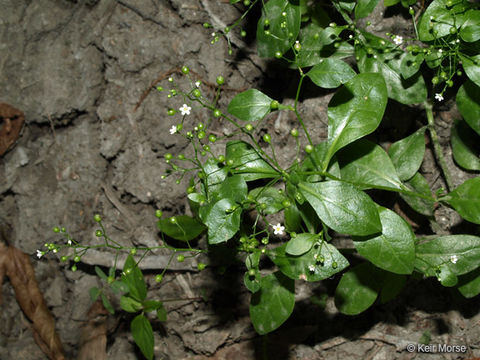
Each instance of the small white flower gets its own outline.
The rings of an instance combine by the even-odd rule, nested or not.
[[[314,254],[314,259],[317,260],[318,258],[318,254]]]
[[[458,260],[458,256],[457,255],[453,255],[450,257],[450,261],[454,264],[456,264]]]
[[[40,258],[45,254],[41,251],[39,250],[38,250],[37,251],[37,257]]]
[[[274,234],[277,235],[283,235],[283,234],[285,227],[283,226],[279,223],[276,225],[272,225],[272,226],[274,230]]]
[[[199,88],[201,84],[201,82],[200,81],[196,81],[195,84],[196,87]]]
[[[181,115],[190,115],[191,107],[190,108],[187,104],[183,104],[179,109],[181,113]]]
[[[287,16],[287,14],[284,10],[284,12],[282,12],[282,16],[285,16],[283,17]]]
[[[440,49],[438,51],[439,54],[443,53],[443,51],[444,50]]]
[[[67,242],[68,245],[72,245],[72,241],[69,239]]]
[[[173,78],[171,77],[169,77],[168,80],[169,82],[173,82]]]
[[[314,272],[315,270],[315,266],[313,265],[309,265],[308,268],[310,272]]]
[[[59,250],[55,248],[54,250],[53,248],[53,253],[57,253],[58,251]]]
[[[169,129],[171,135],[175,134],[177,132],[177,128],[174,124],[170,129],[170,131]]]
[[[435,94],[435,99],[440,102],[444,100],[444,96],[443,98],[442,94],[438,93]]]
[[[398,35],[395,35],[393,38],[394,43],[397,45],[401,45],[403,42],[403,37]]]
[[[211,34],[212,37],[215,37],[216,35],[215,31],[214,33],[213,31]]]

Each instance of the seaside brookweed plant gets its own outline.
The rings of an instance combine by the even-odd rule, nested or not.
[[[451,142],[454,159],[459,166],[470,171],[480,171],[478,147],[480,128],[480,5],[464,0],[433,0],[420,10],[412,0],[384,0],[386,7],[401,3],[412,18],[414,36],[390,34],[380,37],[369,32],[370,23],[363,29],[357,21],[371,14],[379,0],[332,1],[333,9],[324,8],[322,3],[290,0],[250,1],[230,0],[231,4],[246,8],[240,19],[225,29],[214,28],[212,45],[225,37],[231,54],[230,33],[237,30],[245,36],[240,24],[254,6],[262,6],[256,34],[258,54],[262,57],[282,59],[289,67],[298,70],[298,84],[294,105],[285,105],[256,89],[250,89],[235,95],[225,112],[217,103],[226,79],[219,75],[216,80],[217,89],[213,101],[204,95],[201,83],[185,65],[180,71],[191,84],[187,90],[180,88],[172,75],[168,80],[171,88],[166,95],[170,98],[181,97],[183,105],[177,111],[172,108],[166,112],[178,123],[172,125],[169,134],[186,138],[192,147],[194,156],[164,154],[169,170],[163,177],[178,175],[177,183],[191,174],[187,194],[193,216],[179,215],[167,219],[157,210],[158,228],[166,236],[187,243],[184,249],[171,248],[178,261],[184,261],[183,252],[199,253],[209,251],[191,248],[190,241],[205,234],[209,248],[235,245],[238,254],[245,262],[244,284],[251,293],[250,317],[258,334],[266,334],[280,327],[291,315],[295,302],[295,280],[317,282],[339,274],[335,303],[340,312],[351,315],[362,313],[377,301],[387,302],[399,294],[411,275],[435,276],[443,286],[456,287],[467,299],[480,293],[480,238],[474,234],[450,235],[416,235],[409,224],[397,213],[374,202],[366,191],[372,189],[396,193],[415,211],[432,219],[435,208],[440,204],[453,208],[467,221],[480,225],[480,177],[474,177],[455,187],[445,161],[435,128],[433,108],[435,104],[453,96],[454,89],[458,88],[455,99],[463,119],[456,121],[452,129]],[[166,316],[162,302],[146,300],[146,287],[134,257],[129,256],[120,277],[116,277],[115,266],[108,275],[98,272],[100,277],[123,293],[120,303],[123,310],[140,313],[131,324],[134,339],[147,359],[153,357],[153,332],[144,312],[156,310],[162,321]],[[392,144],[388,150],[364,138],[378,128],[390,99],[405,105],[420,104],[425,112],[426,124],[412,134]],[[337,89],[328,106],[328,139],[313,139],[300,114],[300,95],[305,77],[321,88]],[[288,166],[282,167],[276,156],[276,138],[268,133],[261,136],[259,129],[267,115],[275,111],[289,111],[295,114],[299,125],[290,132],[296,143],[296,155]],[[426,130],[430,136],[437,161],[448,188],[433,193],[419,170],[424,157]],[[336,247],[332,238],[333,232],[351,236],[357,255],[364,261],[350,267],[351,251]],[[74,263],[91,247],[78,244],[67,235],[67,245],[47,244],[47,251],[38,251],[38,256],[65,247],[74,248]],[[184,118],[203,108],[211,115],[207,123],[188,128]],[[210,125],[219,118],[232,124],[236,130],[224,136],[209,132]],[[98,236],[104,238],[106,246],[118,252],[125,249],[107,237],[102,225]],[[217,142],[226,142],[224,154],[216,154],[210,145]],[[262,258],[269,258],[275,267],[265,268]],[[342,24],[332,23],[331,16],[342,19]],[[94,298],[104,295],[98,289],[93,291]],[[301,136],[308,143],[302,149]],[[165,269],[155,279],[162,280]]]

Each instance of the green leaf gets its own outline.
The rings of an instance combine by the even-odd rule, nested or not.
[[[387,7],[395,5],[401,1],[399,0],[384,0],[384,6]]]
[[[105,308],[109,313],[114,314],[115,312],[113,307],[108,299],[104,293],[101,293],[101,295],[102,303]]]
[[[230,159],[234,161],[231,167],[233,172],[242,176],[246,181],[250,181],[265,178],[270,178],[278,176],[278,174],[273,167],[269,165],[251,145],[243,141],[237,140],[228,142],[226,146],[226,159]]]
[[[299,40],[300,38],[301,48],[297,55],[295,65],[297,67],[305,67],[312,66],[319,63],[323,60],[321,52],[324,47],[332,43],[337,39],[339,34],[344,30],[342,27],[334,27],[336,28],[329,27],[323,28],[315,24],[311,23],[300,30]]]
[[[282,203],[283,201],[288,199],[283,192],[281,192],[277,189],[270,187],[262,187],[260,188],[256,188],[249,192],[249,196],[254,198],[258,203],[262,203],[266,205],[266,208],[261,210],[266,214],[273,214],[281,211],[284,207]]]
[[[480,268],[478,268],[471,272],[461,276],[459,279],[459,284],[458,289],[463,296],[467,298],[471,298],[480,294]]]
[[[271,111],[270,105],[273,99],[264,94],[260,91],[255,89],[249,89],[235,96],[229,104],[228,107],[228,112],[241,120],[248,121],[254,121],[262,119]]]
[[[297,3],[286,0],[269,0],[263,7],[261,16],[257,25],[257,31],[256,35],[257,43],[257,50],[260,57],[274,57],[276,52],[285,53],[292,45],[299,34],[301,18],[300,6]],[[269,24],[267,27],[264,20],[268,20]],[[281,15],[285,12],[285,16]]]
[[[297,256],[302,255],[310,250],[313,246],[315,242],[318,238],[318,235],[314,234],[306,233],[301,233],[294,236],[287,242],[286,246],[285,251],[288,255],[292,255]]]
[[[284,221],[286,229],[290,232],[294,232],[301,231],[301,226],[302,218],[299,210],[296,205],[297,204],[292,204],[287,208],[285,209],[284,214]]]
[[[241,1],[242,0],[230,0],[230,4],[235,4]]]
[[[396,189],[400,189],[402,184],[390,159],[384,150],[379,146],[365,139],[360,139],[349,145],[337,153],[337,158],[339,162],[341,170],[341,178],[354,184],[363,189],[374,188],[379,186]]]
[[[408,79],[417,74],[420,68],[420,67],[424,60],[424,56],[423,52],[419,52],[415,55],[411,52],[403,52],[401,56],[400,66],[399,70],[401,75],[404,79]]]
[[[98,276],[103,280],[107,281],[107,276],[100,267],[96,266],[95,267],[95,271],[97,275]]]
[[[156,310],[156,312],[158,320],[163,322],[167,321],[167,312],[165,308],[162,303],[162,306]]]
[[[213,158],[209,158],[203,165],[203,171],[199,172],[199,176],[202,180],[202,190],[204,195],[208,198],[215,196],[215,194],[221,186],[223,182],[226,178],[229,170],[225,167],[221,167],[219,163]]]
[[[355,76],[356,74],[354,70],[342,60],[329,58],[325,59],[315,66],[306,74],[317,86],[325,88],[335,88],[346,82]]]
[[[101,290],[100,289],[96,287],[93,287],[89,289],[89,295],[92,302],[95,302],[100,294],[101,292]]]
[[[132,313],[138,312],[138,311],[142,310],[142,303],[130,297],[126,296],[121,296],[120,301],[120,305],[123,310]]]
[[[392,144],[389,149],[388,153],[391,159],[400,179],[404,181],[412,178],[421,166],[425,152],[425,139],[424,137],[425,127],[422,127],[414,133]]]
[[[154,340],[153,331],[150,323],[146,317],[142,313],[133,319],[131,323],[131,332],[134,340],[137,345],[140,349],[143,355],[149,360],[153,360],[154,348]]]
[[[261,253],[259,249],[258,251],[256,251],[247,255],[245,262],[245,264],[248,270],[253,269],[258,269]]]
[[[226,198],[230,198],[234,200],[238,203],[240,203],[246,199],[248,190],[247,185],[243,177],[239,175],[235,175],[230,177],[227,177],[221,186],[218,195],[218,199]]]
[[[465,22],[466,16],[466,10],[471,6],[465,1],[456,2],[454,6],[448,8],[447,4],[448,0],[436,0],[431,3],[422,16],[418,25],[417,26],[420,40],[424,42],[428,41],[432,41],[436,38],[440,38],[445,36],[450,35],[450,29],[453,27],[459,28]],[[437,35],[433,35],[435,31]]]
[[[121,281],[115,281],[111,283],[110,286],[114,292],[115,293],[117,294],[121,293],[125,293],[129,292],[129,290],[128,285],[127,285]]]
[[[137,265],[133,257],[130,254],[126,259],[122,273],[122,281],[128,286],[129,290],[129,295],[140,302],[144,300],[147,294],[147,290],[143,275],[141,271]]]
[[[322,166],[327,155],[328,145],[327,141],[323,141],[315,145],[313,152],[307,155],[302,162],[300,170],[303,172],[317,171],[321,169]],[[341,176],[340,168],[337,160],[334,155],[329,161],[329,165],[327,171],[332,175],[340,178]],[[319,175],[310,175],[305,178],[310,182],[321,181],[322,177]],[[292,179],[293,174],[291,174]]]
[[[380,123],[385,110],[387,99],[387,91],[385,83],[382,76],[378,74],[358,74],[337,91],[331,100],[328,107],[328,116],[329,120],[328,131],[328,149],[323,166],[323,170],[327,168],[331,158],[338,150],[352,142],[374,131]]]
[[[355,9],[355,18],[358,19],[363,18],[369,15],[375,8],[379,1],[380,0],[358,0]]]
[[[453,157],[457,164],[467,170],[480,170],[480,138],[475,132],[474,133],[464,120],[460,120],[456,121],[451,131],[451,141]]]
[[[468,57],[461,54],[459,54],[460,59],[461,59],[464,70],[469,79],[473,81],[477,86],[480,86],[480,54],[475,56],[470,56]]]
[[[368,42],[367,46],[359,45],[355,47],[355,54],[358,58],[357,65],[361,73],[374,73],[381,74],[385,81],[388,92],[388,97],[404,104],[413,104],[423,102],[427,96],[427,89],[423,78],[420,72],[419,72],[405,80],[401,75],[402,63],[401,52],[395,49],[393,45],[383,39],[362,31]],[[368,47],[374,49],[375,54],[374,56],[368,53]],[[388,53],[384,52],[384,48],[391,49]]]
[[[474,42],[480,39],[480,10],[468,10],[465,16],[465,21],[461,27],[459,34],[462,39],[467,42]]]
[[[252,295],[250,305],[250,317],[255,329],[258,334],[263,335],[275,330],[283,324],[290,316],[293,310],[295,302],[295,297],[294,280],[288,278],[280,272],[276,272],[266,276],[261,279],[261,290]]]
[[[329,227],[338,232],[353,235],[368,235],[381,232],[382,228],[380,221],[378,212],[374,202],[367,195],[350,184],[337,181],[327,181],[318,183],[308,183],[302,182],[298,185],[301,192],[316,212],[320,219]]]
[[[251,293],[255,293],[261,289],[261,284],[262,278],[260,272],[257,271],[253,277],[249,275],[248,270],[244,275],[244,282],[245,286]]]
[[[344,273],[337,287],[335,295],[335,305],[341,313],[348,315],[356,315],[368,309],[376,300],[382,281],[382,272],[369,263],[363,263],[354,267],[349,271]]]
[[[388,209],[378,206],[381,224],[382,224],[382,234],[376,237],[358,238],[354,238],[354,243],[358,253],[367,259],[376,266],[387,271],[398,274],[411,274],[414,268],[415,256],[415,236],[409,225],[400,216]]]
[[[330,277],[346,268],[349,264],[346,258],[332,245],[324,241],[320,245],[316,245],[307,252],[300,256],[294,256],[286,253],[286,244],[276,248],[268,254],[269,258],[278,266],[281,272],[290,278],[295,280],[300,279],[311,282],[323,280]]]
[[[430,188],[427,181],[425,179],[421,174],[417,172],[414,176],[405,183],[408,189],[412,191],[417,193],[422,194],[431,198],[429,200],[412,195],[400,194],[403,200],[414,210],[421,214],[428,216],[432,216],[435,204],[435,200],[432,196]]]
[[[468,273],[478,268],[480,264],[478,260],[480,256],[480,238],[475,236],[467,235],[452,235],[448,236],[441,236],[429,241],[418,244],[416,248],[416,257],[415,268],[427,276],[438,276],[438,269],[446,268],[451,273],[457,276]],[[456,257],[456,263],[452,262],[452,257]]]
[[[480,224],[480,177],[473,178],[466,181],[448,194],[448,195],[441,199],[446,202],[451,206],[465,219],[476,224]]]
[[[356,4],[356,1],[354,0],[335,0],[334,3],[338,3],[341,9],[342,9],[350,13],[351,12],[352,12]]]
[[[202,216],[202,219],[208,228],[208,244],[216,244],[228,241],[230,239],[236,234],[240,227],[240,221],[242,210],[233,199],[225,198],[215,203],[207,214]]]
[[[390,301],[394,299],[402,290],[406,284],[407,278],[405,275],[400,275],[388,272],[384,273],[383,283],[380,294],[380,301],[382,304]]]
[[[459,89],[457,93],[456,100],[457,106],[464,119],[468,124],[476,133],[480,135],[480,87],[468,79]]]
[[[204,225],[196,219],[186,215],[174,216],[175,222],[176,223],[172,223],[171,218],[160,219],[157,223],[159,230],[168,236],[174,239],[184,241],[189,241],[199,236],[206,229]]]
[[[163,308],[163,304],[161,301],[153,300],[145,300],[142,304],[145,313],[146,312],[150,312],[155,311],[159,309]]]

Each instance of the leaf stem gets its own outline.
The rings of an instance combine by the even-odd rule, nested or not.
[[[454,184],[450,173],[444,156],[441,147],[437,133],[435,127],[432,105],[430,102],[426,101],[424,104],[428,122],[428,128],[433,145],[434,149],[434,153],[437,160],[437,162],[441,169],[445,179],[447,188],[449,191],[454,188]]]
[[[307,129],[298,111],[297,107],[301,88],[303,80],[306,75],[303,73],[301,69],[299,69],[301,74],[300,80],[297,89],[294,106],[294,111],[307,137],[309,144],[313,146],[313,143],[311,139]]]

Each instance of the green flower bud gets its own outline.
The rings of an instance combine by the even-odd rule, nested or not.
[[[271,110],[275,110],[279,108],[279,102],[276,100],[272,100],[270,104],[270,108]]]
[[[163,87],[159,86],[158,85],[156,89],[158,89],[156,90],[160,92],[164,90]]]
[[[270,23],[269,19],[265,19],[264,22],[264,26],[267,27],[271,24]]]
[[[278,59],[282,58],[282,53],[280,51],[276,51],[278,52],[275,52],[274,56]]]
[[[208,138],[208,139],[211,143],[215,143],[217,139],[215,135],[214,134],[210,134]]]
[[[202,263],[198,263],[197,265],[197,269],[200,271],[204,270],[206,268],[206,264]]]
[[[184,160],[185,158],[186,157],[182,154],[180,154],[176,157],[180,160]]]
[[[265,237],[261,239],[261,243],[264,245],[268,245],[269,241],[269,238],[267,237]]]
[[[183,129],[183,124],[179,123],[180,124],[177,124],[176,128],[178,133],[179,132]]]
[[[225,160],[225,156],[224,155],[220,155],[218,158],[219,163],[220,162],[224,162]],[[232,163],[233,165],[233,162]]]
[[[130,251],[130,254],[134,256],[135,255],[137,254],[137,249],[136,248],[132,248]]]
[[[163,212],[159,209],[158,208],[155,212],[155,216],[158,218],[161,218],[163,214]]]
[[[224,77],[220,75],[221,76],[217,76],[216,81],[217,84],[221,86],[222,85],[223,85],[225,81]]]
[[[248,274],[250,278],[251,276],[251,278],[255,277],[256,273],[256,270],[254,269],[249,269]]]
[[[155,281],[158,283],[162,282],[163,278],[163,275],[159,274],[158,273],[155,277]]]
[[[181,70],[184,75],[185,73],[185,75],[189,73],[190,70],[189,69],[187,66],[182,66]]]
[[[81,257],[77,255],[77,256],[74,257],[74,262],[76,263],[80,262],[81,258]]]
[[[165,159],[167,160],[171,160],[173,157],[174,156],[170,153],[166,153],[164,156]]]
[[[455,27],[451,27],[449,30],[450,34],[452,34],[452,35],[457,33],[457,29]]]
[[[218,109],[215,109],[213,112],[213,116],[218,118],[218,117],[222,116],[222,112]]]
[[[175,216],[174,216],[169,219],[169,220],[171,224],[176,224],[177,222],[177,220]]]
[[[246,37],[247,33],[245,30],[241,30],[241,34],[240,32],[241,37]]]
[[[299,135],[299,133],[297,129],[292,129],[290,132],[290,134],[294,137],[298,137]]]
[[[229,33],[231,29],[230,30],[230,26],[229,28],[228,26],[224,28],[224,32],[227,33]]]
[[[226,163],[228,166],[233,166],[234,162],[233,159],[228,159]]]
[[[101,216],[99,214],[95,214],[94,217],[94,221],[99,222],[101,222]]]
[[[285,208],[287,208],[291,206],[291,202],[287,199],[282,202],[282,206]]]
[[[175,115],[176,111],[175,109],[168,109],[168,115],[171,116]]]
[[[210,146],[208,144],[204,144],[206,145],[203,145],[203,149],[208,152],[210,151]]]
[[[312,145],[309,144],[305,146],[305,152],[309,154],[313,152],[314,149]]]
[[[439,83],[440,80],[439,77],[435,76],[436,77],[433,77],[431,81],[433,85],[434,84],[435,85]]]
[[[202,130],[197,133],[197,137],[198,139],[202,139],[205,138],[206,134],[205,131]]]
[[[203,27],[205,28],[209,28],[212,26],[208,23],[203,23]]]
[[[73,272],[76,272],[77,270],[77,266],[75,264],[71,267],[71,271]]]
[[[185,259],[184,255],[178,255],[177,257],[177,261],[179,262],[183,262]]]
[[[249,132],[253,130],[253,126],[249,123],[245,125],[245,130]]]
[[[198,98],[201,97],[201,92],[198,88],[193,90],[193,95]]]
[[[62,262],[66,262],[68,260],[68,256],[62,256],[61,259]]]
[[[60,228],[58,227],[54,227],[53,230],[54,233],[59,233],[60,232]]]
[[[409,7],[409,14],[413,16],[415,13],[414,9],[411,7]]]
[[[96,237],[101,237],[103,234],[104,233],[100,230],[96,230],[95,233]]]
[[[269,134],[265,134],[263,137],[263,140],[267,143],[271,143],[271,136]]]
[[[187,193],[190,194],[195,192],[195,190],[196,192],[195,187],[191,186],[187,188]]]

